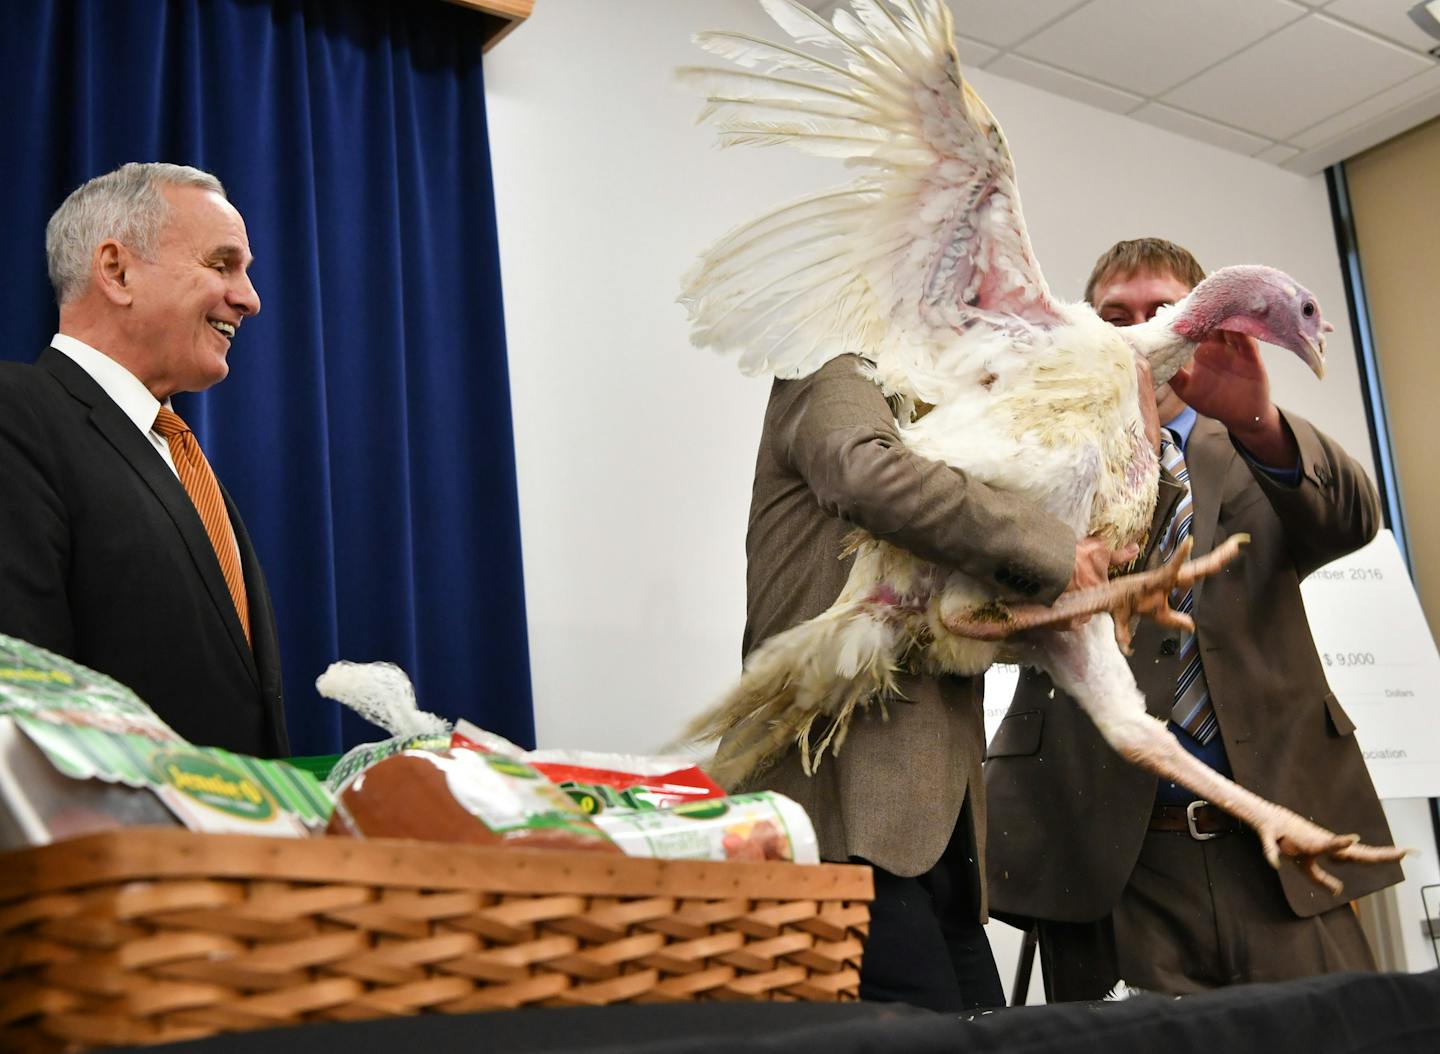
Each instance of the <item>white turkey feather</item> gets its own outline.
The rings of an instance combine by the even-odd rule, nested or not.
[[[676,69],[676,78],[688,87],[719,102],[729,103],[744,100],[773,105],[782,105],[787,102],[832,104],[838,113],[853,114],[863,109],[874,108],[875,104],[842,91],[809,82],[762,72],[690,66]],[[715,106],[706,106],[695,120],[700,123],[716,111]]]
[[[693,39],[701,48],[747,69],[761,68],[770,71],[782,69],[804,72],[835,78],[844,83],[857,79],[851,71],[822,59],[786,45],[737,32],[709,31],[697,34]]]
[[[852,114],[853,106],[828,100],[777,100],[728,96],[712,94],[697,121],[710,120],[721,130],[743,130],[759,122],[766,122],[772,125],[790,122],[799,114],[833,123],[834,129],[856,133],[865,138],[876,139],[872,124]]]
[[[856,183],[791,203],[719,239],[686,278],[681,300],[690,309],[695,344],[739,353],[744,371],[802,377],[840,354],[859,353],[876,364],[876,374],[888,391],[908,400],[933,401],[935,376],[954,373],[970,320],[981,318],[991,327],[1056,326],[1062,321],[1033,257],[1014,185],[1013,167],[999,127],[961,76],[947,9],[906,0],[859,0],[854,15],[838,11],[832,24],[791,0],[760,0],[767,13],[799,43],[844,56],[844,66],[804,51],[742,34],[710,32],[695,37],[703,48],[742,66],[797,74],[689,68],[680,75],[707,94],[703,118],[716,123],[721,145],[790,145],[810,153],[841,158],[867,171]],[[935,360],[943,346],[945,369]]]
[[[747,145],[754,146],[791,145],[818,156],[846,158],[854,157],[866,144],[878,144],[876,136],[851,132],[824,120],[814,120],[793,122],[732,120],[721,125],[719,132],[720,146],[725,147]]]
[[[766,243],[778,238],[794,237],[795,232],[808,232],[812,225],[825,226],[827,221],[843,218],[847,224],[852,221],[852,214],[873,208],[878,200],[876,194],[868,188],[850,186],[833,189],[799,199],[729,233],[712,246],[703,261],[693,267],[684,280],[686,286],[700,286],[708,292],[719,279],[733,277],[736,269],[718,270],[741,253],[749,252],[763,257],[769,252]],[[704,283],[699,282],[703,272],[709,272]],[[843,232],[846,228],[842,225],[835,232]],[[741,269],[748,268],[748,264],[740,264]]]
[[[857,4],[855,9],[861,14],[861,20],[858,24],[850,13],[842,9],[836,11],[833,20],[836,31],[853,40],[868,39],[865,49],[867,53],[880,55],[898,71],[904,68],[894,49],[895,42],[903,38],[903,30],[886,8],[868,4],[871,9],[868,13],[861,10],[861,5]],[[873,20],[878,16],[885,21]]]
[[[837,34],[823,18],[808,8],[785,0],[759,0],[761,6],[771,18],[797,42],[842,51],[847,51],[863,58],[861,52],[846,38]]]

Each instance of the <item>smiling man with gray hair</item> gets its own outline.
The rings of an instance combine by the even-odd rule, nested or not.
[[[59,330],[34,365],[0,364],[0,620],[0,631],[64,654],[125,683],[189,740],[267,757],[287,753],[275,622],[264,578],[239,513],[170,401],[175,392],[199,392],[226,378],[229,352],[243,321],[258,313],[261,302],[247,272],[252,260],[245,224],[216,177],[194,168],[160,163],[130,163],[81,185],[61,204],[45,229],[48,267],[59,307]]]

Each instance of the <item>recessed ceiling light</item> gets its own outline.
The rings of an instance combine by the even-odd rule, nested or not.
[[[1409,10],[1409,16],[1420,28],[1433,37],[1440,39],[1440,0],[1423,0]]]
[[[1423,0],[1408,11],[1409,16],[1424,32],[1440,41],[1440,0]],[[1428,53],[1433,57],[1440,60],[1440,44],[1428,49]]]

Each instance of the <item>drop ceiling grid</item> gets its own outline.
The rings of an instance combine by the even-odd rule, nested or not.
[[[1163,96],[1161,101],[1280,141],[1430,68],[1433,61],[1384,40],[1362,35],[1316,13],[1284,27]]]
[[[1341,113],[1332,116],[1289,137],[1290,142],[1302,149],[1312,149],[1330,142],[1349,128],[1358,124],[1375,121],[1401,106],[1422,99],[1427,95],[1440,95],[1440,63],[1369,98]]]
[[[1009,51],[1087,4],[1089,0],[992,0],[984,2],[962,0],[950,4],[957,33]],[[833,9],[837,4],[832,2],[828,6]]]
[[[1414,0],[1147,0],[1026,0],[1022,4],[989,0],[950,0],[963,61],[1004,76],[1297,171],[1307,171],[1307,161],[1353,142],[1352,154],[1381,140],[1368,138],[1370,128],[1393,126],[1398,118],[1419,123],[1440,110],[1436,60],[1425,54],[1428,39],[1404,14]],[[820,13],[829,13],[845,0],[801,0]]]
[[[1152,100],[1285,25],[1305,17],[1307,8],[1284,0],[1206,0],[1205,4],[1178,0],[1153,0],[1141,10],[1130,0],[1094,0],[1012,48],[1020,55],[1099,80]]]
[[[1422,53],[1437,44],[1407,14],[1418,0],[1328,0],[1323,9],[1326,16],[1366,30]]]

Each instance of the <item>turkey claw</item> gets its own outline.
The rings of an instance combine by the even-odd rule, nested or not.
[[[1193,632],[1193,622],[1190,617],[1169,607],[1171,594],[1215,573],[1232,561],[1250,537],[1244,533],[1231,536],[1209,553],[1196,559],[1188,558],[1194,544],[1188,536],[1161,568],[1120,577],[1102,585],[1063,594],[1051,605],[1024,604],[1009,606],[997,601],[983,607],[943,617],[943,623],[950,632],[960,636],[995,642],[1028,630],[1052,627],[1101,612],[1113,614],[1117,640],[1123,652],[1130,655],[1131,625],[1137,616],[1146,616],[1167,627]]]
[[[1344,884],[1321,866],[1320,860],[1326,856],[1338,858],[1340,853],[1358,841],[1358,835],[1352,834],[1337,836],[1317,827],[1316,832],[1325,843],[1321,849],[1306,851],[1298,847],[1287,834],[1276,835],[1269,831],[1257,831],[1261,839],[1264,855],[1272,867],[1278,870],[1281,856],[1292,857],[1298,866],[1312,881],[1326,889],[1332,895],[1340,894]]]
[[[1338,895],[1343,889],[1343,883],[1321,867],[1318,858],[1314,856],[1296,857],[1297,864],[1313,882],[1327,890],[1332,895]]]
[[[1265,822],[1256,828],[1265,857],[1272,867],[1279,868],[1281,856],[1293,858],[1297,865],[1310,879],[1333,895],[1342,892],[1343,883],[1321,866],[1321,860],[1327,858],[1337,861],[1380,863],[1398,861],[1411,851],[1393,846],[1376,846],[1360,843],[1358,834],[1337,835],[1295,814],[1282,815],[1273,823]]]

